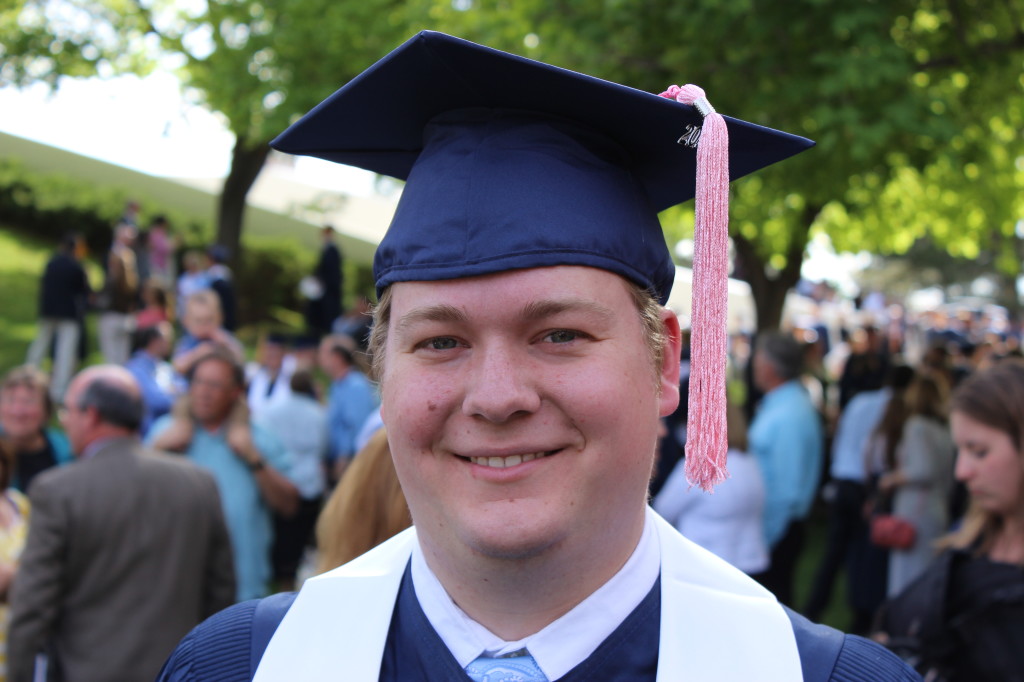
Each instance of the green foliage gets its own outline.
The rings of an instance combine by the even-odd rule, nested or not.
[[[903,252],[922,234],[929,234],[955,254],[996,248],[1005,268],[1019,262],[1011,228],[1021,214],[1021,116],[1024,63],[1024,1],[941,0],[841,3],[813,0],[773,3],[756,0],[709,0],[699,3],[568,0],[511,2],[496,0],[433,0],[429,11],[437,26],[474,40],[653,92],[673,83],[699,83],[720,112],[816,139],[818,148],[733,184],[731,233],[747,243],[766,284],[795,259],[797,267],[812,229],[827,229],[837,249]],[[692,212],[683,207],[661,216],[671,238],[692,231]]]
[[[186,239],[196,240],[209,233],[209,226],[185,219],[172,209],[162,210],[158,203],[150,198],[133,194],[129,196],[124,189],[98,185],[90,181],[61,174],[40,173],[28,170],[22,162],[12,159],[0,158],[0,222],[12,225],[39,237],[55,241],[68,232],[77,232],[83,236],[93,252],[102,253],[110,244],[112,227],[122,215],[126,201],[131,198],[143,203],[152,214],[142,214],[143,221],[163,212]]]
[[[254,237],[246,245],[243,258],[239,262],[234,272],[234,282],[237,294],[239,321],[241,325],[260,325],[268,323],[282,327],[302,329],[304,324],[301,314],[304,304],[299,295],[299,281],[311,272],[314,264],[314,256],[292,239],[281,237],[276,238]]]
[[[0,86],[12,85],[23,86],[40,80],[56,88],[61,77],[109,76],[118,73],[135,73],[143,75],[153,68],[153,41],[145,38],[137,17],[130,9],[136,4],[130,0],[105,0],[101,2],[76,2],[72,0],[9,0],[0,6]]]

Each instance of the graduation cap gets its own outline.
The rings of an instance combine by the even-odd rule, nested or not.
[[[407,181],[392,222],[375,255],[374,272],[378,294],[394,282],[456,279],[516,269],[560,265],[583,265],[612,271],[649,290],[664,305],[676,274],[656,213],[698,195],[694,294],[692,347],[691,416],[703,424],[706,411],[710,427],[697,427],[686,448],[714,454],[687,459],[692,481],[709,486],[724,476],[727,238],[728,182],[802,151],[814,144],[807,139],[716,114],[698,87],[673,88],[659,96],[427,30],[414,36],[314,108],[271,143],[275,149],[354,166]]]

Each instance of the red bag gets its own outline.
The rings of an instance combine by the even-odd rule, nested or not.
[[[880,514],[871,518],[870,538],[873,544],[890,549],[909,549],[914,545],[916,538],[916,528],[912,523],[903,518],[894,515]]]

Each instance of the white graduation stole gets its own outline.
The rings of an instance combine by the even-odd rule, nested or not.
[[[657,680],[661,682],[687,681],[700,682],[802,682],[801,666],[791,621],[773,595],[734,567],[682,537],[673,527],[648,508],[649,521],[655,526],[661,553],[661,631]],[[271,640],[254,677],[254,682],[279,682],[283,680],[377,682],[397,593],[416,538],[415,530],[410,528],[368,553],[339,568],[307,581]]]

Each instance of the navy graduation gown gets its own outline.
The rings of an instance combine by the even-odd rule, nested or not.
[[[290,593],[237,604],[211,617],[186,636],[165,665],[157,682],[246,682],[251,680],[273,632],[296,596]],[[865,639],[815,624],[786,608],[794,630],[805,682],[912,682],[921,678],[889,651]],[[394,611],[383,662],[381,680],[407,682],[467,679],[419,607],[407,568]],[[655,680],[660,621],[660,580],[637,608],[588,659],[561,678],[561,682],[578,682],[582,680]]]
[[[417,600],[409,567],[403,577],[387,640],[380,678],[381,682],[428,682],[432,680],[466,681],[470,680],[431,625]],[[656,581],[654,587],[634,610],[604,641],[593,654],[562,677],[558,682],[583,682],[597,680],[618,680],[633,682],[655,682],[657,672],[660,613],[660,581]]]

